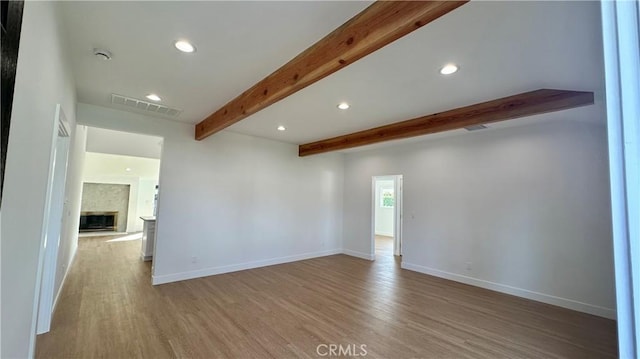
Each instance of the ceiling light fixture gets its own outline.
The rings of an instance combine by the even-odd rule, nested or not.
[[[151,93],[146,96],[147,99],[158,102],[159,101],[161,101],[161,99],[158,95]]]
[[[186,53],[191,53],[196,51],[195,47],[189,42],[185,40],[180,40],[175,42],[175,47],[179,50]]]
[[[444,75],[449,75],[454,73],[458,71],[458,66],[454,64],[446,64],[445,66],[440,69],[440,73]]]
[[[125,167],[125,171],[127,172],[131,172],[132,169],[127,167],[126,169]]]
[[[287,129],[283,126],[281,125],[277,127],[277,130],[280,131],[284,131]]]
[[[343,102],[339,104],[338,103],[337,107],[342,110],[345,110],[350,108],[350,105],[348,103],[344,102]]]

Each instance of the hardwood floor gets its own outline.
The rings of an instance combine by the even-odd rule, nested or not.
[[[386,236],[376,235],[375,238],[375,243],[376,259],[383,259],[388,258],[393,256],[393,244],[394,238]]]
[[[113,237],[81,238],[76,260],[68,277],[52,322],[52,332],[37,337],[37,358],[171,358],[272,358],[319,357],[330,349],[320,344],[337,344],[362,357],[362,344],[369,358],[604,358],[616,356],[615,322],[597,317],[400,269],[393,256],[380,254],[374,262],[338,255],[157,286],[150,285],[150,264],[139,260],[139,241],[113,241]]]

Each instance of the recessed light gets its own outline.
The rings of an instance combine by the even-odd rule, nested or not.
[[[125,168],[126,173],[127,172],[129,172],[133,169],[129,168]]]
[[[161,101],[161,99],[158,95],[151,93],[153,94],[148,94],[146,97],[147,99],[158,102],[159,101]]]
[[[284,131],[287,129],[283,126],[281,125],[277,127],[277,130],[280,131]]]
[[[179,50],[186,53],[190,53],[195,52],[196,49],[195,48],[192,44],[185,40],[180,40],[175,42],[175,47]]]
[[[454,64],[446,64],[445,66],[440,69],[440,73],[444,75],[449,75],[454,73],[458,71],[458,66]]]
[[[350,106],[348,103],[344,102],[343,102],[339,104],[338,103],[337,107],[342,110],[345,110],[351,107]]]

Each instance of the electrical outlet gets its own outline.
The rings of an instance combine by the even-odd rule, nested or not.
[[[192,256],[191,258],[191,262],[194,264],[197,263],[198,258],[196,256]]]

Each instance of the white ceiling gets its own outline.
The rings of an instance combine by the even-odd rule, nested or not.
[[[595,91],[597,105],[584,109],[572,110],[511,121],[517,125],[539,120],[566,119],[603,122],[603,73],[599,7],[598,2],[494,2],[474,1],[297,93],[230,127],[232,131],[299,144],[541,88]],[[111,93],[140,98],[153,91],[163,97],[163,104],[185,110],[178,120],[195,124],[366,7],[371,2],[293,2],[67,2],[62,5],[77,84],[79,101],[108,107]],[[183,54],[173,48],[173,41],[187,37],[197,46],[196,54]],[[460,67],[459,73],[446,77],[437,72],[445,62],[456,62]],[[93,47],[105,47],[113,53],[112,61],[102,61],[92,55]],[[341,112],[335,106],[342,101],[350,102],[352,108]],[[278,125],[287,126],[286,132],[275,131]]]
[[[83,167],[83,181],[90,181],[107,177],[113,179],[125,177],[137,177],[145,179],[159,179],[159,174],[160,160],[156,159],[126,156],[107,154],[101,153],[85,152],[85,163]],[[126,170],[128,167],[129,171]]]
[[[163,139],[159,137],[144,135],[104,129],[89,127],[87,133],[87,142],[86,151],[99,153],[160,159]]]

